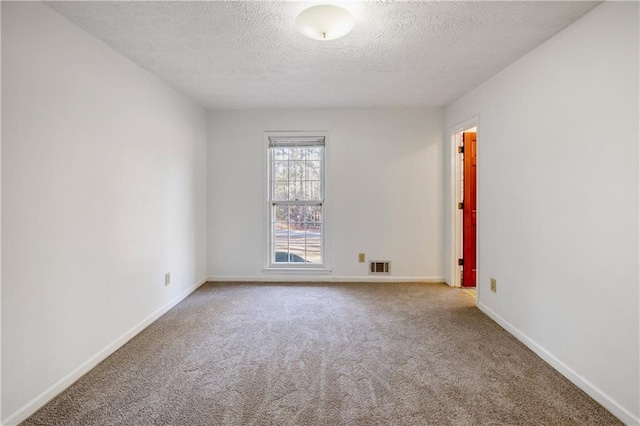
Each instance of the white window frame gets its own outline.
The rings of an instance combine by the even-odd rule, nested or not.
[[[265,188],[266,192],[265,197],[266,212],[265,216],[267,233],[266,231],[265,258],[265,271],[282,272],[301,272],[305,273],[316,272],[324,273],[330,271],[327,260],[327,239],[326,234],[327,226],[326,201],[327,197],[326,178],[326,171],[327,149],[329,134],[325,131],[268,131],[264,133],[265,153],[266,183]],[[290,263],[275,262],[274,255],[272,251],[274,236],[272,222],[273,203],[271,199],[272,155],[270,148],[270,138],[285,138],[316,139],[323,138],[324,142],[323,157],[321,163],[321,175],[322,197],[321,203],[322,207],[321,236],[321,253],[322,263],[307,264],[294,262]],[[310,200],[309,205],[315,202]]]

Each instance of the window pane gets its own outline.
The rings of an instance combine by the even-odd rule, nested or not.
[[[273,150],[273,154],[274,160],[286,160],[289,158],[288,151],[286,148],[272,148]]]
[[[274,249],[275,257],[275,262],[296,263],[304,262],[305,240],[305,233],[304,229],[299,229],[301,224],[294,222],[288,223],[277,223],[274,232],[275,245]],[[292,206],[290,214],[297,215],[296,211],[300,206]]]
[[[273,230],[274,236],[277,235],[284,235],[284,236],[288,235],[288,232],[289,226],[288,222],[274,222],[273,226]]]
[[[287,182],[275,182],[274,185],[275,190],[274,191],[273,199],[276,200],[288,200],[289,198],[289,187]]]
[[[306,206],[296,205],[291,205],[289,211],[290,217],[290,221],[293,223],[298,223],[303,222],[304,218],[305,210]],[[298,226],[293,224],[292,224],[293,227]]]
[[[303,158],[306,150],[306,148],[300,147],[292,147],[290,148],[289,149],[289,158],[292,160],[299,160]]]
[[[310,245],[308,244],[306,248],[306,253],[305,258],[306,262],[311,263],[319,264],[322,263],[321,256],[321,247],[318,243],[318,245]]]
[[[307,179],[310,180],[320,180],[321,178],[321,166],[320,161],[307,161],[306,163],[306,167]]]
[[[278,181],[289,181],[288,162],[286,161],[274,161],[274,167],[273,171],[274,173],[273,180]]]
[[[306,232],[305,236],[307,245],[320,245],[321,243],[321,227],[313,227],[309,226],[306,231]]]
[[[276,252],[281,251],[287,252],[289,248],[289,237],[287,229],[275,229],[274,234],[274,240],[275,248]]]
[[[308,219],[306,219],[310,222],[318,222],[317,226],[321,225],[318,223],[322,221],[322,206],[309,206],[309,210]]]
[[[309,199],[312,200],[322,200],[321,186],[321,182],[319,181],[310,181],[308,182],[309,188]]]
[[[289,213],[288,206],[282,205],[275,205],[277,206],[273,206],[274,211],[274,215],[272,219],[273,221],[278,222],[288,221]]]
[[[289,182],[289,187],[290,199],[293,200],[305,200],[304,193],[302,187],[302,182],[298,180],[293,180]]]
[[[310,160],[321,160],[322,158],[322,148],[318,147],[309,147],[311,148],[307,148],[307,159]]]
[[[284,241],[276,241],[275,246],[276,250],[276,254],[281,252],[282,253],[287,253],[289,250],[289,243],[287,242],[286,235]]]

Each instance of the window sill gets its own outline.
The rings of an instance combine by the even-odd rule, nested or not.
[[[311,268],[307,267],[266,267],[268,268],[263,268],[263,272],[270,273],[296,274],[303,274],[301,275],[310,274],[328,274],[332,272],[331,268],[321,267],[315,267]]]

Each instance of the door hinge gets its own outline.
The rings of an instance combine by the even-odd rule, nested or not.
[[[464,153],[464,146],[459,146],[458,149],[458,153]]]
[[[459,259],[458,260],[458,264],[459,266],[463,266],[464,262],[465,261],[461,258]]]
[[[463,202],[459,202],[458,205],[458,209],[460,210],[464,209],[464,204]]]

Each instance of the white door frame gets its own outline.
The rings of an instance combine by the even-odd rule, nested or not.
[[[458,203],[462,201],[463,195],[462,180],[463,182],[463,168],[461,158],[458,152],[458,147],[462,145],[462,133],[475,127],[478,134],[478,117],[475,116],[451,128],[449,132],[450,136],[450,186],[451,202],[449,207],[450,223],[450,229],[449,229],[451,241],[450,252],[450,275],[451,283],[448,284],[453,287],[461,287],[461,269],[458,263],[458,259],[462,257],[462,211],[458,209]]]

